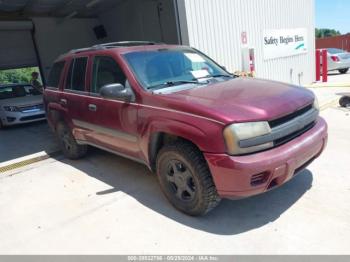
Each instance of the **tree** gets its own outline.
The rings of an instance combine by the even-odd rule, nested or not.
[[[36,67],[31,67],[27,68],[13,69],[5,70],[1,70],[0,73],[0,84],[23,83],[29,83],[31,79],[31,76],[32,72],[39,72],[38,68]]]
[[[316,38],[322,38],[336,36],[341,35],[341,34],[338,30],[332,29],[322,28],[320,29],[316,28],[315,31]]]

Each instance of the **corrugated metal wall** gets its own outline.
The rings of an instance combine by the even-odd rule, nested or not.
[[[339,48],[348,51],[350,51],[350,34],[346,34],[348,35],[345,35],[330,37],[318,39],[316,39],[316,47],[317,49],[330,48]]]
[[[184,3],[187,22],[187,29],[181,28],[182,33],[188,34],[188,44],[201,50],[229,69],[230,71],[241,70],[242,66],[242,55],[241,32],[246,30],[248,39],[248,45],[255,48],[256,64],[256,76],[276,80],[298,84],[300,79],[301,83],[309,83],[314,81],[315,69],[314,57],[315,47],[315,33],[314,0],[199,0],[182,0]],[[295,56],[264,61],[263,54],[263,29],[285,29],[288,28],[308,28],[308,53]]]

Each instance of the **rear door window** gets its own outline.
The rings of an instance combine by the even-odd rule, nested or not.
[[[67,76],[65,89],[67,90],[84,91],[85,91],[86,73],[87,64],[88,58],[86,57],[80,57],[82,58],[77,58],[72,60],[68,71],[68,75]]]
[[[60,79],[64,67],[65,61],[55,62],[49,74],[48,83],[47,82],[48,87],[51,87],[58,88],[59,83]]]

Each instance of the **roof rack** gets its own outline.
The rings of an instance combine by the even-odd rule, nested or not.
[[[100,47],[98,46],[107,47],[125,47],[132,46],[147,45],[151,45],[162,44],[160,43],[159,43],[151,41],[123,41],[119,42],[114,42],[102,44],[96,45],[93,47]]]
[[[83,52],[88,51],[98,50],[111,48],[124,47],[128,47],[146,45],[152,45],[163,44],[165,43],[161,43],[149,41],[123,41],[121,42],[115,42],[100,44],[95,45],[91,47],[86,48],[74,49],[69,52],[74,54]]]

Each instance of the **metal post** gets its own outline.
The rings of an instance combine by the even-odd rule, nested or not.
[[[315,56],[316,60],[315,58],[316,64],[316,81],[320,81],[321,77],[321,66],[320,51],[318,48],[316,51],[316,58]]]
[[[327,82],[328,80],[328,73],[327,56],[327,51],[328,50],[324,49],[322,51],[322,80],[323,82]]]
[[[46,86],[46,77],[44,72],[40,55],[35,36],[35,25],[33,21],[32,20],[33,26],[33,27],[31,31],[31,36],[34,49],[34,50],[36,57],[42,82],[44,89]]]

